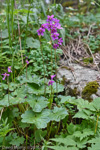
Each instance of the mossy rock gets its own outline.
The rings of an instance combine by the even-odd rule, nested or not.
[[[89,63],[93,63],[93,58],[91,57],[87,58],[85,58],[84,57],[83,62],[88,65]]]
[[[88,83],[87,83],[82,92],[82,98],[86,99],[90,102],[93,100],[89,97],[93,94],[97,94],[96,93],[99,87],[99,83],[98,85],[97,81],[92,81]]]

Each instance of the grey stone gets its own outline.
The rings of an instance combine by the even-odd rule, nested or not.
[[[75,89],[73,88],[77,88],[77,89],[80,94],[77,96],[81,96],[82,91],[84,87],[85,87],[87,83],[93,81],[97,80],[97,76],[99,75],[99,72],[90,68],[81,66],[80,64],[71,63],[69,67],[70,69],[71,67],[73,71],[69,70],[65,64],[67,64],[65,60],[65,63],[63,60],[63,66],[66,66],[64,67],[60,67],[58,70],[57,76],[58,78],[62,78],[64,76],[67,82],[69,79],[69,83],[65,84],[68,86],[66,87],[65,85],[65,88],[67,91],[68,94],[68,88]],[[100,96],[100,87],[97,92],[97,96]]]
[[[98,96],[94,94],[93,94],[89,97],[94,100],[94,99],[98,98]]]

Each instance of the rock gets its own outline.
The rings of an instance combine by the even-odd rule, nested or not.
[[[100,87],[99,87],[97,92],[96,93],[97,96],[100,97]]]
[[[89,97],[93,100],[95,99],[98,98],[98,96],[94,94],[93,94]]]
[[[57,77],[61,79],[62,78],[64,77],[66,79],[65,82],[65,90],[67,91],[67,95],[69,94],[70,96],[70,89],[72,90],[76,88],[77,89],[77,93],[78,93],[77,97],[81,97],[80,96],[82,97],[82,91],[88,82],[95,81],[97,80],[97,76],[99,75],[99,72],[95,70],[93,70],[90,68],[81,66],[80,64],[72,63],[71,63],[69,67],[68,65],[68,69],[66,65],[64,65],[58,69],[57,76]],[[100,88],[99,88],[96,94],[96,95],[100,96]],[[66,62],[66,61],[62,63],[68,64]],[[69,81],[69,83],[66,82]]]

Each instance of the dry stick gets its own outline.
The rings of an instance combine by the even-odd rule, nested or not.
[[[20,50],[22,50],[21,41],[20,31],[20,27],[18,19],[18,15],[17,15],[18,27],[19,39],[20,46]],[[23,56],[21,51],[22,64],[23,64]],[[15,0],[15,7],[17,10],[17,5]]]
[[[92,27],[96,24],[94,23],[91,25],[90,25],[88,33],[86,38],[88,39],[91,32]]]
[[[0,120],[1,120],[2,114],[4,110],[4,108],[2,108],[0,116]]]
[[[93,61],[95,64],[99,72],[100,72],[100,70],[96,62],[91,50],[88,44],[84,43],[88,48],[89,51],[93,59]],[[86,40],[87,38],[87,41],[91,32],[92,27],[96,24],[94,23],[90,26],[87,36]]]
[[[84,44],[88,47],[89,52],[90,52],[94,62],[100,74],[100,70],[96,62],[91,50],[88,44]]]

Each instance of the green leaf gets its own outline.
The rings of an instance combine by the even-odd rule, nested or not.
[[[46,13],[45,6],[43,1],[40,1],[41,6],[44,14],[46,17]]]
[[[60,30],[61,35],[63,40],[63,44],[65,47],[65,28],[64,28]]]
[[[74,97],[68,96],[64,96],[60,95],[57,97],[61,99],[60,103],[62,104],[65,103],[73,103],[71,104],[75,103],[76,98]]]
[[[92,144],[91,147],[88,147],[88,150],[100,150],[100,143],[95,143],[97,144]]]
[[[100,137],[95,137],[97,138],[94,138],[88,141],[88,143],[95,143],[93,144],[97,143],[100,143]]]
[[[68,137],[64,138],[56,138],[50,139],[50,140],[60,143],[64,144],[66,146],[76,146],[76,142],[72,139]]]
[[[37,142],[40,142],[43,138],[44,137],[45,137],[47,133],[46,129],[45,131],[43,131],[39,129],[40,130],[36,130],[35,133],[35,138]]]
[[[10,95],[6,94],[2,100],[0,100],[0,106],[4,106],[5,107],[11,105],[15,105],[20,103],[24,103],[26,101],[24,97],[25,97],[24,91],[26,93],[25,89],[26,91],[25,86],[21,86],[23,87],[16,89],[18,90],[14,90],[16,91],[11,93],[13,95],[8,94]],[[15,96],[16,96],[16,97],[15,98]]]
[[[85,129],[81,132],[80,131],[76,131],[73,135],[76,137],[77,137],[81,138],[79,139],[82,140],[86,137],[89,136],[94,135],[94,131],[93,131],[90,129],[87,128]]]
[[[10,143],[12,145],[19,146],[24,143],[25,140],[23,136],[21,137],[18,136],[13,139],[12,140]]]
[[[78,118],[89,119],[89,116],[85,113],[82,111],[80,111],[76,113],[73,118]]]
[[[2,35],[1,33],[0,36],[2,39],[7,38],[8,38],[8,30],[6,29],[2,31]]]
[[[96,110],[96,111],[100,111],[100,97],[99,97],[95,99],[94,99],[92,103],[92,104]]]
[[[27,100],[28,104],[29,102],[30,107],[32,107],[32,110],[35,112],[41,112],[43,108],[47,107],[47,106],[49,102],[48,103],[46,98],[42,96],[30,95],[29,95],[26,100]]]
[[[40,48],[40,44],[39,40],[35,39],[31,38],[33,37],[28,37],[26,40],[27,47],[32,48]]]
[[[50,120],[53,120],[58,122],[63,119],[68,115],[68,113],[66,109],[61,107],[60,108],[58,107],[54,107],[54,109],[53,109],[51,114],[49,116]]]
[[[62,49],[58,49],[57,48],[56,53],[61,54],[63,53],[63,50]]]
[[[75,147],[71,147],[61,146],[46,146],[49,148],[55,150],[79,150],[79,149]]]
[[[8,133],[9,132],[15,129],[14,128],[10,128],[8,123],[7,125],[7,123],[8,117],[7,119],[6,117],[5,122],[3,119],[2,122],[4,123],[0,124],[0,137],[5,137]]]
[[[28,93],[39,95],[37,94],[44,94],[44,86],[40,86],[40,87],[35,84],[34,85],[28,84],[27,87]]]
[[[73,123],[69,123],[71,124],[67,125],[67,129],[69,134],[73,134],[75,132],[76,128],[76,127]]]
[[[51,111],[46,109],[44,110],[40,113],[35,113],[31,110],[25,111],[25,113],[21,115],[22,119],[22,122],[33,124],[35,124],[38,129],[45,128],[47,127],[47,123],[50,122],[50,117],[49,119],[50,112]]]
[[[57,83],[57,91],[56,88],[56,82],[54,82],[52,88],[53,86],[53,91],[54,93],[58,93],[64,91],[64,86],[61,84]],[[51,90],[50,86],[47,86],[46,91],[46,93],[51,93],[51,91],[50,88]]]
[[[34,39],[32,37],[28,37],[26,40],[27,47],[33,48],[33,43]]]

